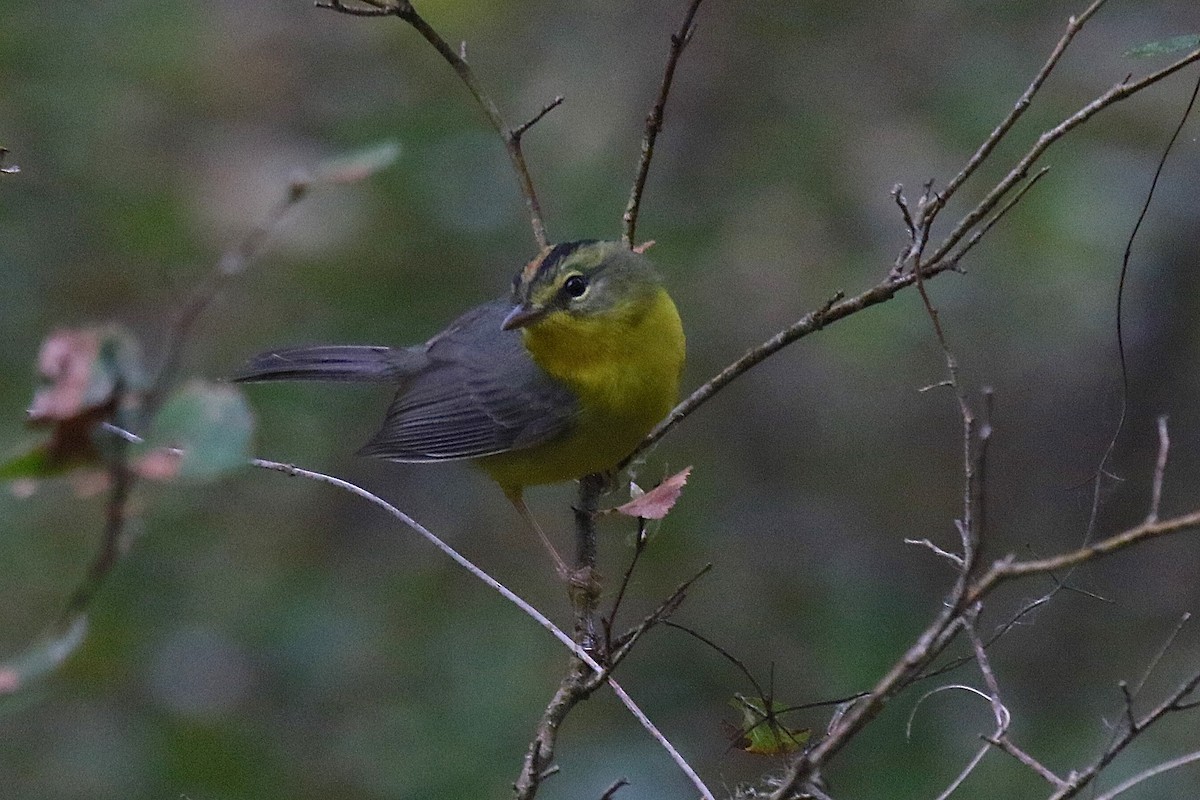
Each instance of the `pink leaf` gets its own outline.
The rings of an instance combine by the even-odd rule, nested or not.
[[[640,496],[614,509],[618,513],[633,517],[647,519],[663,519],[678,499],[692,468],[690,466],[664,480],[659,485]]]

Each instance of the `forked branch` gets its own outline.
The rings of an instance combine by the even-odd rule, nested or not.
[[[739,376],[785,347],[835,322],[891,299],[900,291],[916,283],[918,278],[925,280],[956,269],[963,256],[976,245],[1000,218],[1014,206],[1044,173],[1040,171],[1027,181],[1031,170],[1049,147],[1102,111],[1142,91],[1200,60],[1199,48],[1163,68],[1135,81],[1123,80],[1056,125],[1044,131],[1008,173],[987,192],[983,199],[957,222],[952,230],[930,255],[924,257],[924,247],[935,212],[943,203],[934,196],[914,215],[906,215],[912,243],[900,260],[898,265],[911,264],[908,270],[895,268],[877,285],[853,297],[843,298],[840,294],[750,350],[699,387],[672,410],[622,463],[622,468],[655,444],[675,426]],[[1057,51],[1071,41],[1078,29],[1104,1],[1100,0],[1072,22],[1067,33],[1056,47],[1056,55],[1046,65],[1052,69],[1061,54]],[[1048,73],[1046,67],[1022,97],[1022,102],[1027,104]],[[971,162],[979,157],[978,151],[958,175],[968,177],[976,171]],[[1004,197],[1024,181],[1015,198],[1003,205]],[[1012,127],[998,126],[996,136],[1001,136]],[[981,149],[985,156],[994,152],[992,148]]]
[[[341,0],[316,0],[317,7],[330,9],[347,15],[374,17],[395,16],[412,26],[439,54],[453,69],[484,113],[495,132],[501,137],[526,204],[534,237],[539,248],[545,248],[549,241],[539,201],[524,155],[521,142],[523,134],[548,113],[562,103],[561,96],[552,101],[530,120],[514,129],[509,127],[491,96],[485,91],[465,57],[465,47],[457,51],[419,14],[409,0],[361,0],[361,3],[349,4]]]

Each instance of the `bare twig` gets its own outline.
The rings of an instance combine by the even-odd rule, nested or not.
[[[1200,760],[1200,750],[1161,763],[1145,770],[1129,778],[1108,791],[1096,796],[1095,800],[1112,800],[1137,785],[1156,776]]]
[[[1016,184],[1025,179],[1032,167],[1050,146],[1103,110],[1166,78],[1200,59],[1200,48],[1182,57],[1166,67],[1133,82],[1121,81],[1055,126],[1043,132],[1034,144],[1009,172],[985,197],[979,204],[961,219],[929,258],[927,264],[940,264],[951,249],[961,241],[964,235],[988,216],[1001,200]]]
[[[1008,114],[989,135],[960,171],[937,196],[933,203],[923,208],[921,224],[927,226],[945,204],[987,158],[1028,108],[1034,97],[1061,59],[1067,48],[1077,33],[1107,0],[1095,0],[1084,12],[1069,19],[1067,29],[1055,46],[1047,60]]]
[[[611,785],[604,793],[599,800],[611,800],[621,788],[628,786],[629,782],[624,778],[620,778]]]
[[[1056,788],[1066,784],[1047,767],[1012,741],[1008,733],[1010,717],[1007,707],[1001,702],[999,685],[986,651],[987,646],[978,635],[975,626],[974,620],[968,620],[964,627],[972,648],[973,657],[988,687],[988,692],[999,726],[995,734],[984,737],[985,741],[1006,753],[1037,774]]]
[[[947,383],[952,388],[957,402],[961,424],[963,486],[962,515],[958,523],[962,548],[959,582],[961,587],[968,580],[975,567],[981,534],[981,529],[976,511],[982,500],[983,490],[980,484],[981,468],[977,468],[975,450],[975,414],[960,383],[958,361],[947,340],[938,311],[927,292],[921,270],[915,270],[917,290],[932,326],[946,365]],[[914,243],[914,259],[919,260],[924,242]],[[928,201],[929,189],[922,197],[922,206]],[[986,450],[981,446],[978,458],[981,462]],[[960,594],[960,589],[956,588],[955,595]]]
[[[347,5],[340,0],[316,0],[315,7],[331,9],[350,16],[373,17],[379,17],[393,15],[394,11],[387,3],[370,0],[362,0],[365,5],[357,5],[353,6]]]
[[[563,103],[565,99],[563,96],[559,95],[546,105],[536,114],[530,119],[512,131],[511,134],[512,138],[518,141],[526,132],[552,111]]]
[[[637,641],[654,626],[666,620],[679,606],[685,598],[686,593],[694,583],[710,571],[713,565],[708,563],[694,575],[675,589],[656,609],[649,614],[636,626],[621,636],[614,651],[608,654],[608,663],[606,674],[612,672],[616,667],[632,650]],[[605,676],[596,676],[593,680],[601,679]]]
[[[551,102],[529,122],[514,130],[508,126],[491,96],[487,94],[465,58],[465,44],[457,51],[418,13],[409,0],[363,0],[368,7],[347,5],[341,0],[317,0],[317,7],[330,9],[338,12],[360,16],[396,16],[414,28],[439,54],[453,69],[484,113],[495,132],[501,137],[526,204],[535,241],[540,248],[546,247],[549,241],[540,205],[521,145],[521,137],[535,123],[560,104],[561,98]]]
[[[1011,720],[1010,712],[993,697],[973,687],[965,685],[947,685],[932,690],[919,698],[913,709],[908,721],[907,732],[911,736],[911,727],[914,715],[922,702],[935,694],[950,690],[961,690],[980,696],[991,704],[996,717],[997,731],[993,734],[993,738],[1003,736]],[[983,745],[972,757],[950,784],[937,796],[937,800],[945,800],[961,786],[991,749],[989,745]]]
[[[215,267],[193,290],[177,313],[176,319],[166,335],[163,358],[152,387],[143,404],[141,415],[143,424],[154,416],[172,385],[185,348],[193,333],[196,322],[218,297],[229,281],[243,273],[248,265],[260,255],[271,236],[294,207],[308,194],[312,182],[305,178],[297,178],[290,183],[285,194],[259,223],[220,256]]]
[[[882,282],[854,297],[838,300],[806,314],[794,323],[747,352],[697,389],[674,408],[643,440],[622,466],[656,443],[674,427],[731,382],[781,349],[837,321],[891,299],[900,291],[914,283],[916,278],[912,270],[900,276],[894,268]],[[956,268],[958,261],[951,253],[964,237],[992,213],[1012,188],[1026,178],[1035,163],[1052,144],[1102,111],[1200,60],[1200,50],[1195,50],[1169,65],[1137,81],[1118,83],[1059,124],[1043,132],[1035,143],[1010,171],[971,211],[964,215],[935,251],[918,267],[923,280]],[[968,241],[968,248],[978,242]]]
[[[837,754],[896,694],[911,683],[945,648],[964,627],[963,611],[977,603],[1002,583],[1028,575],[1051,573],[1114,553],[1151,538],[1200,528],[1200,510],[1189,514],[1136,527],[1074,551],[1043,559],[1017,561],[1011,556],[997,561],[958,594],[952,591],[940,612],[905,653],[886,673],[866,697],[848,709],[830,729],[826,737],[796,759],[782,783],[771,796],[772,800],[783,800],[794,796],[830,758]],[[1200,681],[1198,675],[1186,691],[1177,695],[1176,700],[1190,692]],[[1074,795],[1054,795],[1056,800]]]
[[[1044,167],[1036,173],[997,211],[973,232],[966,242],[962,243],[957,250],[947,257],[947,262],[953,269],[957,269],[958,264],[1001,219],[1024,198],[1025,194],[1037,184],[1049,171],[1050,167]]]
[[[1153,479],[1151,500],[1148,513],[1145,521],[1150,524],[1157,521],[1160,509],[1163,483],[1168,457],[1170,442],[1167,421],[1167,416],[1158,416],[1157,424],[1159,443],[1159,447]]]
[[[1071,775],[1064,786],[1049,796],[1049,800],[1065,800],[1076,796],[1094,780],[1105,767],[1131,744],[1139,735],[1171,713],[1187,710],[1195,706],[1184,700],[1200,687],[1200,671],[1196,671],[1162,701],[1143,716],[1131,720],[1114,739],[1106,750],[1088,767]]]
[[[906,544],[926,547],[936,555],[947,560],[961,570],[964,564],[963,558],[956,554],[947,551],[936,545],[928,538],[917,539],[907,538],[902,541]]]
[[[1044,780],[1057,789],[1067,784],[1047,767],[1028,753],[1014,744],[1007,734],[994,738],[985,738],[988,742],[1012,757],[1026,767],[1037,774]]]
[[[256,458],[251,460],[252,466],[325,483],[351,493],[376,505],[420,535],[472,575],[515,605],[572,652],[578,662],[577,671],[581,678],[591,673],[600,674],[604,669],[591,655],[535,608],[456,551],[422,525],[394,506],[370,492],[350,482],[331,476],[279,462]],[[647,717],[617,682],[610,678],[606,683],[631,713],[663,748],[706,800],[714,800],[713,796],[693,769],[676,749]],[[544,770],[539,773],[539,779],[544,774]]]
[[[1184,613],[1159,649],[1151,659],[1138,682],[1131,692],[1134,697],[1139,695],[1165,655],[1172,646],[1185,625],[1190,621],[1191,613]]]
[[[575,615],[575,632],[576,642],[589,651],[594,650],[599,641],[596,629],[596,611],[601,588],[596,571],[597,547],[595,521],[601,495],[607,483],[604,475],[586,475],[579,482],[575,515],[576,553],[570,584],[571,594]]]
[[[1151,523],[1143,522],[1137,526],[1076,550],[1041,559],[1017,561],[1010,557],[996,561],[970,588],[966,597],[967,602],[974,602],[992,590],[999,583],[1030,575],[1052,573],[1121,551],[1142,541],[1200,528],[1200,510],[1187,514]]]
[[[680,28],[671,38],[671,47],[658,95],[647,117],[639,162],[634,182],[623,217],[622,242],[629,247],[634,247],[637,223],[642,196],[652,160],[657,137],[663,126],[665,108],[672,84],[676,68],[683,51],[692,38],[695,28],[694,18],[702,0],[691,0]]]
[[[607,614],[601,620],[604,633],[604,649],[606,654],[611,652],[613,648],[613,632],[620,609],[633,574],[648,543],[649,539],[646,528],[646,520],[640,518],[636,521],[638,526],[633,555],[623,575],[616,595]]]

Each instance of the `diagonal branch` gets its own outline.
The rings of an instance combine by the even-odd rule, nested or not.
[[[515,605],[573,653],[574,659],[571,672],[556,695],[552,707],[558,715],[557,704],[563,705],[562,717],[574,704],[587,697],[585,693],[571,701],[565,699],[567,682],[574,676],[582,684],[587,675],[604,673],[603,667],[584,649],[533,606],[481,569],[411,517],[378,496],[350,482],[331,476],[279,462],[256,458],[249,462],[255,467],[322,482],[351,493],[376,505],[424,538],[465,570]],[[666,751],[706,800],[715,799],[694,770],[616,681],[609,678],[606,683],[636,719]],[[557,716],[552,727],[556,730],[561,716]],[[538,780],[545,775],[545,768],[538,771]],[[599,687],[587,687],[587,694]],[[546,763],[539,759],[538,766]]]
[[[695,30],[694,19],[702,0],[691,0],[680,28],[671,38],[671,47],[658,95],[647,117],[638,167],[628,203],[623,216],[622,242],[628,247],[634,247],[637,222],[643,193],[653,157],[657,137],[663,126],[665,109],[677,65],[683,51],[690,42]]]
[[[955,269],[960,259],[1012,205],[1003,206],[989,224],[985,222],[1013,187],[1027,178],[1032,167],[1051,145],[1105,109],[1132,96],[1200,60],[1200,48],[1169,65],[1134,82],[1121,81],[1055,126],[1043,132],[1035,143],[1008,173],[993,187],[979,204],[961,218],[952,231],[930,256],[913,269],[903,273],[895,270],[877,285],[853,297],[844,299],[839,295],[818,309],[812,311],[752,349],[707,381],[681,402],[654,428],[622,463],[623,467],[656,443],[674,427],[736,378],[780,350],[834,322],[891,299],[900,291],[916,282],[915,271],[925,280]],[[986,224],[958,252],[954,248],[982,222]],[[1036,176],[1021,191],[1022,195],[1040,176]]]
[[[410,0],[364,0],[365,6],[349,6],[342,0],[317,0],[316,6],[355,16],[396,16],[413,27],[439,54],[452,68],[471,94],[504,144],[526,205],[535,240],[539,248],[547,247],[548,238],[540,205],[521,145],[521,137],[529,128],[561,103],[561,98],[553,101],[531,120],[515,129],[509,127],[491,96],[485,91],[465,58],[465,51],[457,52],[416,10]]]
[[[1069,19],[1067,29],[1052,51],[1046,62],[1014,105],[1013,109],[993,130],[960,171],[934,199],[932,203],[923,208],[921,223],[926,225],[986,159],[1029,107],[1034,97],[1057,65],[1077,33],[1107,0],[1095,0],[1084,12]]]

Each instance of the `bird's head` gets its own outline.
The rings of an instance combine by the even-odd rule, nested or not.
[[[564,314],[576,318],[596,318],[627,313],[641,302],[655,294],[661,285],[661,279],[648,259],[618,242],[584,240],[547,247],[514,277],[512,299],[514,307],[501,326],[506,330],[528,327],[552,315]]]

